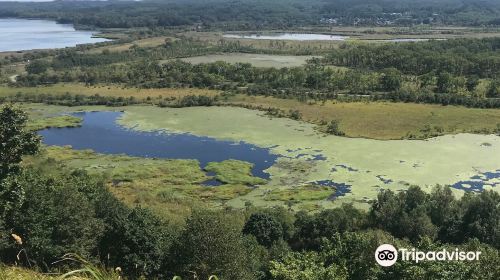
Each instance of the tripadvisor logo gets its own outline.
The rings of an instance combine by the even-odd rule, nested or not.
[[[375,258],[378,264],[382,266],[387,267],[394,265],[398,258],[398,252],[395,247],[389,244],[384,244],[379,246],[375,252]]]
[[[429,252],[420,251],[414,248],[410,249],[402,248],[398,250],[392,245],[388,244],[383,244],[378,247],[375,252],[375,259],[378,264],[382,266],[387,267],[394,265],[398,259],[405,261],[411,261],[417,263],[424,261],[478,261],[481,254],[481,251],[471,252],[459,251],[459,249],[451,250],[443,249],[439,251],[427,251]]]

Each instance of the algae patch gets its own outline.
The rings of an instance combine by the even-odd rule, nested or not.
[[[188,133],[222,140],[241,141],[269,149],[280,158],[267,172],[272,175],[269,183],[254,190],[246,197],[237,197],[228,203],[233,206],[242,208],[246,200],[258,205],[266,200],[266,192],[274,188],[298,186],[312,182],[328,180],[351,186],[351,192],[332,201],[326,199],[318,202],[323,207],[328,208],[343,202],[351,202],[364,205],[376,196],[380,188],[399,190],[407,189],[409,185],[418,185],[428,190],[437,184],[449,185],[466,180],[481,172],[500,169],[500,158],[492,155],[500,155],[500,137],[493,135],[476,135],[468,134],[448,135],[426,140],[391,140],[387,141],[339,137],[321,134],[316,130],[314,125],[288,119],[277,118],[271,119],[260,112],[241,108],[227,107],[203,107],[172,109],[145,107],[128,107],[119,122],[124,126],[144,131],[167,130],[171,133]],[[464,191],[457,191],[459,196]],[[489,143],[488,147],[482,144]]]

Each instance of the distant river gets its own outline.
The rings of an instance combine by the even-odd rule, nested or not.
[[[29,50],[34,49],[49,49],[56,48],[73,47],[80,44],[85,44],[103,42],[109,40],[102,38],[92,38],[96,32],[75,30],[73,26],[69,24],[58,24],[53,21],[43,20],[9,19],[0,19],[0,52],[11,51]]]

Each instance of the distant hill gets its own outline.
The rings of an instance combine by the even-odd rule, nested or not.
[[[272,1],[254,0],[149,0],[139,1],[118,0],[102,1],[61,0],[47,3],[25,3],[3,2],[0,17],[39,17],[56,19],[61,22],[107,28],[117,27],[124,28],[133,27],[176,26],[200,24],[210,27],[223,27],[227,29],[244,29],[285,28],[297,26],[324,24],[379,26],[391,25],[396,26],[404,26],[422,24],[463,25],[467,26],[500,25],[500,1],[494,0],[356,0],[276,0]]]

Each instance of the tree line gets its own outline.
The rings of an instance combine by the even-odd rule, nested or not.
[[[405,74],[418,75],[424,75],[430,73],[440,73],[444,72],[459,76],[476,76],[480,78],[488,78],[497,77],[500,73],[500,58],[498,54],[500,47],[500,38],[487,38],[483,39],[472,39],[432,40],[427,42],[384,44],[345,44],[340,48],[332,50],[326,57],[324,61],[331,64],[359,68],[367,68],[377,70],[389,68],[395,68]]]
[[[396,68],[390,68],[379,70],[347,69],[336,69],[315,60],[302,67],[282,68],[258,68],[246,63],[238,63],[234,64],[223,62],[192,64],[178,60],[169,60],[160,64],[155,60],[140,60],[124,64],[114,64],[91,67],[75,67],[61,71],[50,70],[48,65],[37,67],[35,61],[29,65],[28,74],[18,76],[14,86],[35,86],[67,82],[77,82],[93,85],[101,83],[120,84],[143,88],[171,88],[190,87],[216,89],[245,92],[252,95],[269,95],[278,97],[304,99],[311,98],[321,100],[336,98],[340,95],[362,95],[369,99],[380,99],[409,102],[436,103],[446,105],[451,104],[477,107],[500,108],[500,78],[480,79],[474,76],[456,76],[446,72],[436,74],[432,72],[420,76],[406,75]],[[44,72],[37,71],[40,67]]]
[[[64,1],[57,1],[53,3],[3,3],[0,17],[48,18],[55,19],[61,23],[71,23],[81,26],[89,26],[102,28],[165,27],[194,26],[210,29],[238,30],[281,29],[314,25],[353,25],[376,26],[384,25],[407,26],[422,24],[448,24],[473,26],[498,25],[500,14],[500,7],[497,0],[476,1],[472,0],[432,0],[415,2],[410,0],[313,0],[309,1],[289,0],[261,1],[255,0],[247,1],[211,0],[207,1],[193,0],[186,1],[173,0],[167,1],[128,2],[122,1],[69,3]]]

